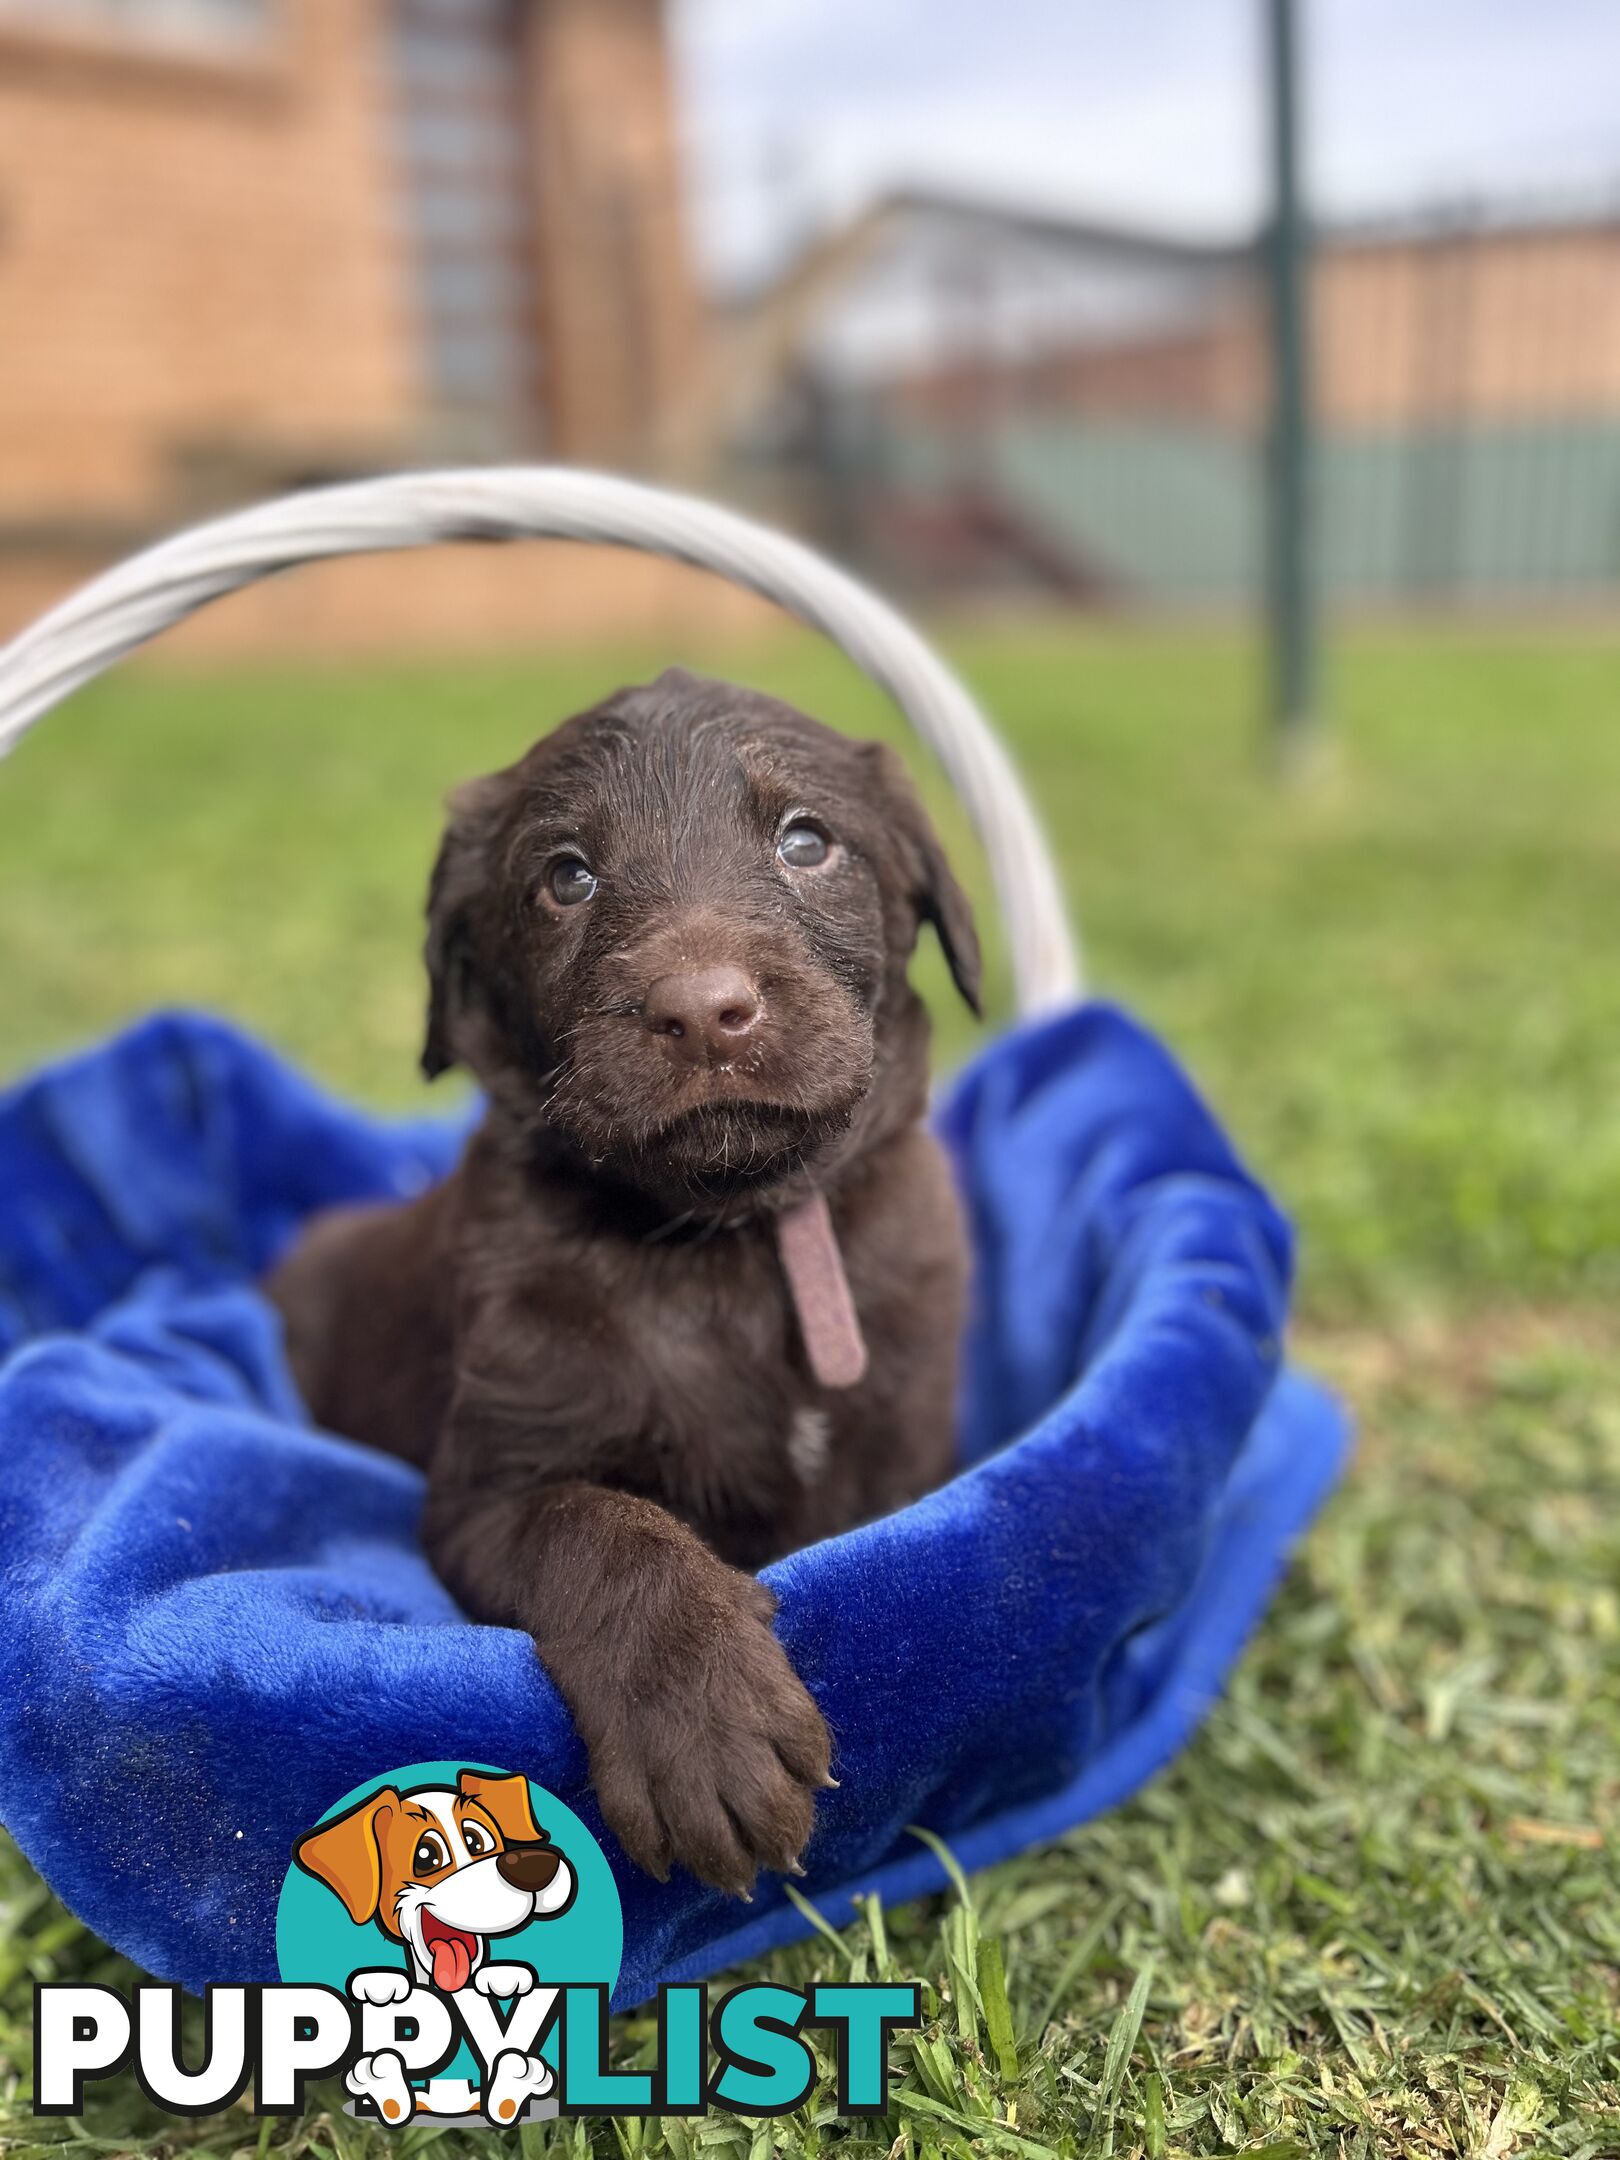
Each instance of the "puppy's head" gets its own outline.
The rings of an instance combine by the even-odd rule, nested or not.
[[[458,792],[431,885],[427,958],[431,989],[425,1071],[466,1063],[502,1111],[560,1133],[595,1169],[678,1209],[767,1202],[805,1171],[915,1117],[925,1089],[926,1029],[905,973],[922,922],[934,923],[961,995],[978,1010],[980,957],[969,908],[897,757],[882,745],[853,742],[771,698],[673,671],[569,721],[512,767]]]

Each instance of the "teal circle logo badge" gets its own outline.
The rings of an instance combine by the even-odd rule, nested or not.
[[[556,2115],[555,2025],[563,1987],[596,1986],[605,2005],[618,1978],[624,1933],[617,1889],[601,1851],[572,1809],[523,1775],[481,1765],[435,1760],[406,1766],[355,1786],[297,1838],[278,1904],[275,1948],[282,1981],[323,1986],[353,2003],[361,2040],[346,2074],[349,2112],[398,2128],[422,2121],[507,2127]]]

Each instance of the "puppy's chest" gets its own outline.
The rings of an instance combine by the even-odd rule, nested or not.
[[[788,1286],[769,1230],[749,1230],[641,1254],[629,1276],[603,1285],[607,1325],[592,1350],[597,1386],[608,1393],[599,1429],[606,1435],[604,1474],[658,1498],[724,1542],[729,1524],[740,1547],[754,1538],[776,1550],[784,1525],[850,1504],[842,1492],[850,1403],[817,1388],[809,1375]]]

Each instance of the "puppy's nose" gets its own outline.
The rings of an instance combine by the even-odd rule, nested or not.
[[[548,1845],[527,1845],[502,1850],[497,1857],[497,1870],[504,1881],[523,1892],[537,1894],[549,1886],[556,1874],[560,1863],[560,1854]]]
[[[672,1055],[687,1063],[701,1064],[721,1061],[738,1051],[760,1017],[760,999],[754,984],[735,966],[714,966],[666,975],[651,985],[642,1007],[643,1026],[663,1039]]]

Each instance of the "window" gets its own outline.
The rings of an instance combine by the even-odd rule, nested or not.
[[[474,429],[479,448],[522,448],[533,440],[539,414],[539,330],[534,277],[530,158],[523,103],[518,0],[393,0],[392,52],[404,210],[413,258],[426,383],[438,417]]]

